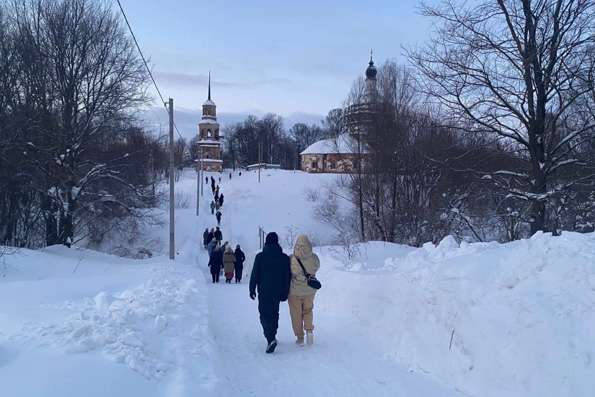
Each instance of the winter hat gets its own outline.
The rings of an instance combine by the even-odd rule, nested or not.
[[[266,235],[265,244],[271,244],[278,245],[278,236],[275,232],[271,232]]]

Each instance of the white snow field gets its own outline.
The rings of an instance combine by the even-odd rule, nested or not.
[[[79,248],[50,247],[39,251],[23,250],[0,258],[0,396],[16,396],[287,396],[557,396],[592,397],[595,391],[595,234],[565,233],[559,237],[539,234],[530,239],[507,244],[488,243],[466,244],[447,237],[437,246],[429,243],[420,248],[377,242],[358,245],[350,261],[341,247],[328,245],[335,239],[330,228],[316,220],[304,190],[318,188],[335,177],[267,169],[258,184],[255,172],[222,176],[221,189],[225,196],[222,227],[225,241],[241,245],[247,255],[243,284],[211,284],[201,240],[203,228],[215,226],[206,200],[211,190],[206,185],[199,218],[193,206],[197,182],[194,172],[185,172],[176,190],[190,197],[190,207],[177,210],[177,255],[175,263],[166,258],[167,224],[142,233],[161,253],[149,260],[126,259]],[[252,261],[259,245],[258,227],[278,232],[285,246],[300,232],[313,236],[322,265],[319,275],[323,285],[315,301],[315,346],[299,347],[294,344],[287,307],[282,304],[278,339],[281,343],[273,355],[266,355],[256,304],[249,299],[247,284]]]

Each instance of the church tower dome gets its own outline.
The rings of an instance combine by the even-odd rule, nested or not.
[[[372,55],[372,51],[371,50],[370,56],[370,60],[367,68],[365,72],[366,78],[366,80],[376,80],[377,70],[374,64]]]

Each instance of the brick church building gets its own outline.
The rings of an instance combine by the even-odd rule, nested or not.
[[[369,126],[376,108],[374,99],[376,95],[376,79],[377,71],[371,55],[365,74],[366,90],[361,102],[344,108],[343,119],[346,131],[335,138],[327,139],[315,142],[300,153],[302,170],[311,173],[351,173],[357,169],[358,161],[365,161],[368,153],[362,138]]]

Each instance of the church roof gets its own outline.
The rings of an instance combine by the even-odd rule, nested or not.
[[[344,133],[335,138],[326,139],[318,141],[307,147],[300,155],[313,154],[358,154],[358,149],[357,140],[347,133]],[[364,153],[367,151],[362,147],[360,152]]]

